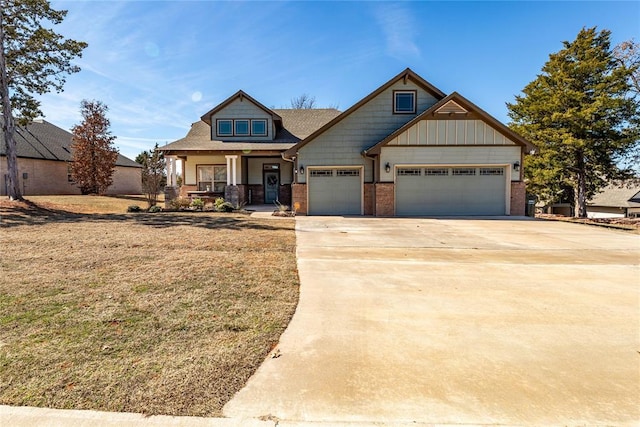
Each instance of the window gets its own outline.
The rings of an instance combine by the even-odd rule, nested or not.
[[[476,169],[474,168],[453,168],[451,173],[455,176],[472,176],[476,175]]]
[[[358,169],[341,169],[337,170],[337,176],[359,176],[360,174]]]
[[[260,119],[262,120],[251,120],[251,134],[254,136],[267,136],[267,122],[268,121]]]
[[[234,134],[237,136],[247,136],[250,134],[249,129],[249,120],[234,120],[234,124],[235,130]]]
[[[310,171],[310,176],[315,177],[330,177],[333,175],[333,171],[330,169],[315,169]]]
[[[227,170],[226,165],[197,165],[198,191],[209,191],[221,193],[224,193],[227,180],[226,179]]]
[[[231,120],[217,120],[217,135],[220,136],[229,136],[233,135],[233,121]]]
[[[504,168],[480,168],[480,175],[483,176],[503,176],[504,174]]]
[[[416,91],[394,91],[394,113],[403,114],[414,114],[416,111]]]
[[[419,168],[398,168],[397,171],[397,175],[400,176],[420,176],[421,174],[421,169]]]
[[[448,176],[448,169],[446,168],[426,168],[425,171],[425,175],[428,176]]]

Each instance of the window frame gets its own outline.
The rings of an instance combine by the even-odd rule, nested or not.
[[[234,120],[232,119],[217,119],[216,122],[216,136],[223,136],[221,137],[228,136],[233,136],[234,134]],[[220,126],[222,122],[226,122],[230,123],[230,133],[221,133],[220,130]]]
[[[250,128],[250,132],[251,136],[267,136],[268,134],[267,121],[266,119],[251,119]],[[264,125],[264,132],[262,133],[254,132],[254,123],[263,123]]]
[[[248,137],[253,136],[264,137],[268,136],[268,119],[216,119],[216,137]],[[245,122],[247,126],[247,133],[239,133],[237,127],[240,122]],[[264,126],[264,132],[262,133],[254,132],[254,123],[262,123]],[[221,133],[220,131],[222,123],[230,123],[230,133]]]
[[[393,114],[416,114],[417,110],[417,90],[393,90]],[[407,110],[400,110],[398,107],[398,95],[412,95],[413,99],[413,103],[412,107],[413,107],[411,111]]]
[[[219,193],[223,193],[227,183],[226,174],[227,176],[226,165],[224,164],[196,164],[196,185],[199,191],[206,191],[206,189],[200,189],[202,188],[206,188],[207,183],[210,183],[210,192]],[[211,173],[211,181],[200,181],[200,170],[204,168],[209,168]],[[223,177],[224,175],[224,179],[216,179],[216,167],[224,170]],[[222,191],[216,191],[216,183],[222,183],[223,185]],[[202,182],[205,186],[200,186]]]
[[[249,119],[234,119],[233,122],[234,127],[233,125],[234,136],[251,136],[251,124]],[[242,123],[246,123],[246,133],[244,133],[238,132],[238,125]]]

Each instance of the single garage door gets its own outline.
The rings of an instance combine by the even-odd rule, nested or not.
[[[396,171],[396,214],[400,216],[441,215],[505,215],[506,180],[504,167],[469,167],[399,167]]]
[[[324,168],[315,168],[309,169],[308,184],[308,213],[311,215],[361,215],[362,205],[361,199],[362,197],[361,168],[346,168],[342,169]]]

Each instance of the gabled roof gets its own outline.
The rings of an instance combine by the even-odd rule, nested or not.
[[[159,148],[160,150],[170,153],[189,151],[226,151],[247,150],[256,151],[265,150],[269,151],[278,150],[283,151],[291,147],[341,113],[335,109],[279,109],[274,111],[282,121],[282,125],[278,128],[274,139],[270,140],[245,142],[240,141],[230,142],[211,140],[211,125],[201,120],[194,123],[185,137]]]
[[[604,188],[601,192],[595,195],[591,200],[587,202],[588,206],[613,207],[640,207],[640,182],[632,180],[624,183],[613,183]]]
[[[371,155],[380,154],[381,148],[417,123],[423,120],[435,120],[442,118],[454,116],[462,118],[479,119],[483,121],[503,135],[529,151],[536,148],[535,146],[510,129],[505,125],[471,102],[458,93],[455,92],[442,99],[425,111],[398,129],[381,141],[366,150],[365,153]]]
[[[290,149],[285,152],[285,157],[293,157],[298,150],[341,121],[360,108],[365,104],[380,94],[399,81],[404,80],[411,80],[438,99],[444,98],[446,94],[425,80],[409,68],[407,68],[400,73],[392,78],[381,86],[335,118],[320,128]]]
[[[69,132],[44,120],[35,120],[27,126],[17,126],[15,134],[17,157],[68,162],[72,160],[72,154],[70,148],[72,141],[72,134]],[[116,162],[116,166],[131,167],[141,167],[141,165],[119,153]],[[4,134],[0,134],[0,156],[6,156],[6,151]]]
[[[202,117],[201,115],[201,120],[210,125],[211,125],[210,119],[212,115],[218,112],[237,99],[243,100],[245,98],[267,113],[272,116],[274,120],[281,120],[281,117],[272,110],[268,108],[241,90],[232,95],[228,98],[206,113]]]

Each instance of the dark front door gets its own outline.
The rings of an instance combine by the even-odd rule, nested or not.
[[[264,171],[264,186],[265,204],[269,204],[273,203],[278,200],[279,194],[279,184],[280,186],[279,178],[280,178],[278,170],[273,171]]]

